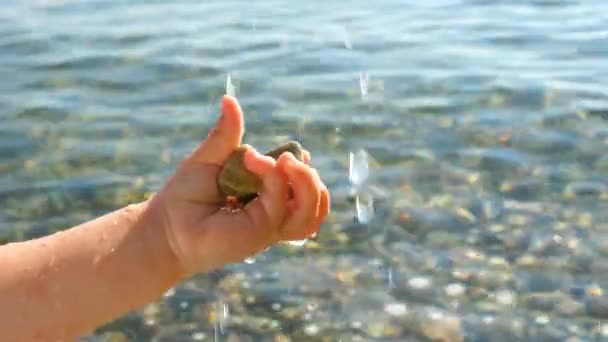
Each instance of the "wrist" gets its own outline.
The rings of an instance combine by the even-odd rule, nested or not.
[[[143,236],[146,265],[146,271],[150,274],[156,275],[163,290],[167,290],[185,276],[185,274],[177,256],[173,250],[169,241],[166,229],[166,221],[162,206],[156,200],[156,196],[153,197],[141,203],[137,204],[139,213],[139,222],[142,226],[141,232]]]

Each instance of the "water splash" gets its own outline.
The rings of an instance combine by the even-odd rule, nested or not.
[[[248,264],[252,264],[255,263],[256,259],[255,261],[255,258],[251,257],[249,258],[247,258],[243,261]]]
[[[231,75],[230,72],[227,76],[226,83],[226,94],[230,96],[236,96],[236,88],[233,84],[231,79]]]

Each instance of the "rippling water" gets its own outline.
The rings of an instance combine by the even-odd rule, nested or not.
[[[257,257],[253,264],[233,265],[216,274],[194,277],[154,304],[101,328],[91,339],[109,340],[121,334],[135,339],[176,340],[314,340],[326,336],[335,341],[423,339],[486,341],[592,339],[608,335],[597,322],[608,316],[608,299],[604,295],[608,262],[608,5],[599,0],[476,1],[378,2],[197,1],[168,2],[40,0],[23,2],[8,0],[0,10],[0,241],[34,238],[81,222],[155,192],[183,155],[193,149],[217,118],[218,106],[229,73],[246,116],[246,142],[265,150],[289,138],[297,138],[313,153],[313,162],[332,191],[333,211],[318,239],[300,248],[281,245]],[[365,149],[371,158],[369,188],[375,212],[370,222],[357,222],[348,177],[349,152]]]

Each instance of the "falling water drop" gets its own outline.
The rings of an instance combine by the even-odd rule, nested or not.
[[[365,188],[370,175],[369,160],[367,152],[363,149],[361,149],[356,152],[350,152],[349,157],[349,180],[352,187],[351,191],[355,194],[355,203],[356,215],[358,222],[366,224],[372,219],[374,212],[374,203],[372,195]]]
[[[359,223],[367,224],[372,220],[374,213],[374,206],[373,197],[368,193],[363,193],[357,195],[355,199],[355,206],[357,219]]]
[[[360,74],[360,86],[361,96],[362,100],[365,100],[368,94],[369,76],[367,73],[363,72],[361,73]]]
[[[221,312],[218,316],[219,318],[220,332],[223,334],[225,334],[225,322],[227,319],[229,315],[229,311],[228,304],[224,303],[221,303]]]
[[[287,243],[292,246],[299,247],[301,247],[305,245],[308,240],[306,239],[302,240],[296,240],[288,241]]]
[[[387,271],[387,278],[388,286],[391,290],[392,289],[396,287],[395,285],[393,271],[392,267],[389,267]]]
[[[352,49],[352,42],[346,29],[347,28],[342,27],[343,38],[344,46],[348,49]]]
[[[230,73],[227,75],[226,84],[226,94],[230,96],[236,96],[236,89],[232,82],[231,78],[231,74]]]
[[[358,188],[366,182],[369,177],[369,165],[368,156],[366,150],[361,149],[355,153],[350,152],[349,157],[349,180],[354,187]]]

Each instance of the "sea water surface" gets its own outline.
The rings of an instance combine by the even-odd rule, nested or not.
[[[497,1],[473,0],[402,1],[159,1],[7,0],[0,8],[0,242],[17,241],[51,234],[141,199],[158,190],[177,165],[203,138],[218,117],[219,101],[229,86],[239,100],[247,118],[244,141],[265,151],[289,139],[298,139],[313,155],[312,161],[332,193],[332,211],[318,236],[300,246],[278,245],[252,259],[212,273],[193,276],[157,300],[94,331],[86,341],[563,341],[608,340],[608,329],[602,324],[608,314],[608,199],[608,5],[602,0],[537,0]]]

